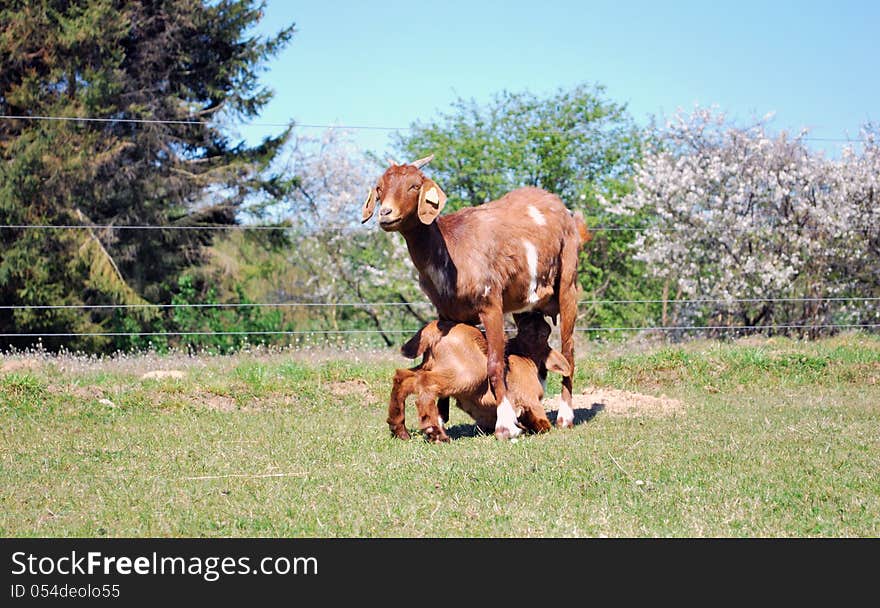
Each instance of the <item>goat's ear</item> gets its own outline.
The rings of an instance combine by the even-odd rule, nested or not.
[[[426,224],[430,224],[435,220],[442,210],[447,199],[446,195],[433,180],[425,179],[419,192],[418,207],[418,216],[422,223]]]
[[[551,349],[546,361],[546,366],[548,371],[552,371],[560,374],[564,376],[571,376],[571,368],[568,362],[560,352],[554,349]]]
[[[367,197],[363,205],[362,214],[362,223],[366,223],[372,216],[374,212],[377,197],[376,188],[371,188]]]

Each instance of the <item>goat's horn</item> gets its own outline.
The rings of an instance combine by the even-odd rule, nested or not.
[[[430,154],[430,155],[421,159],[415,161],[411,164],[418,169],[420,169],[429,163],[434,158],[434,154]]]
[[[390,157],[387,157],[385,161],[389,163],[389,166],[393,166],[401,164],[399,163],[394,159]]]

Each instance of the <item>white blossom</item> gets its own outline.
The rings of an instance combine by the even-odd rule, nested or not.
[[[777,302],[783,298],[824,298],[842,295],[863,296],[879,295],[880,281],[880,152],[876,128],[869,125],[863,133],[864,145],[844,149],[840,159],[830,160],[806,147],[804,130],[796,136],[767,134],[764,121],[747,127],[732,126],[722,112],[698,108],[690,114],[679,112],[653,139],[658,143],[648,151],[635,175],[633,192],[617,201],[603,201],[607,211],[627,217],[647,210],[655,219],[634,242],[634,257],[645,262],[650,273],[667,281],[671,299],[712,299],[711,303],[682,303],[675,307],[675,322],[686,324],[703,314],[724,324],[755,325],[838,322],[842,308],[825,302]],[[867,302],[852,302],[848,319],[859,319],[877,312]]]

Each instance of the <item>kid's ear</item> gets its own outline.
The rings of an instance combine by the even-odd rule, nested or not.
[[[552,371],[560,374],[564,376],[571,376],[571,368],[565,357],[558,351],[552,348],[546,360],[546,366],[548,371]]]
[[[366,223],[372,216],[374,212],[377,196],[376,187],[370,189],[368,196],[363,205],[362,212],[362,223]]]
[[[418,215],[423,224],[430,224],[435,220],[442,210],[447,199],[446,195],[433,180],[425,179],[419,192],[418,209]]]

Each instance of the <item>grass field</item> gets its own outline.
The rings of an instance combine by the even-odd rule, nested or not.
[[[880,536],[880,338],[850,335],[811,343],[779,339],[675,345],[587,345],[580,347],[575,392],[591,385],[679,399],[682,407],[659,411],[579,410],[577,427],[505,443],[477,434],[462,411],[452,408],[450,444],[392,440],[384,423],[392,370],[410,363],[391,352],[252,352],[223,357],[143,356],[103,359],[68,356],[3,357],[0,366],[0,536],[306,536],[313,537],[440,536]],[[180,370],[183,378],[141,379],[150,370]],[[414,407],[408,408],[408,420],[413,427]],[[549,392],[559,394],[556,378]]]

